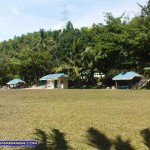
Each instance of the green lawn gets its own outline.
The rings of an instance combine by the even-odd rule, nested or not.
[[[0,90],[0,140],[25,140],[38,139],[40,144],[35,150],[65,150],[69,149],[82,150],[94,150],[98,149],[103,150],[150,150],[150,91],[146,90],[80,90]],[[9,149],[7,148],[1,147],[0,149]],[[23,149],[27,150],[27,148]]]

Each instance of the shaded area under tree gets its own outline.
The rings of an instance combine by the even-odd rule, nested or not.
[[[114,146],[116,150],[135,150],[135,149],[131,144],[129,140],[128,141],[124,141],[121,136],[119,136],[114,140],[109,139],[105,134],[96,129],[92,127],[88,129],[87,132],[88,145],[90,145],[90,146],[95,148],[99,150],[110,150],[112,146]]]
[[[38,146],[36,147],[24,147],[19,150],[68,150],[72,149],[71,146],[70,147],[66,139],[65,140],[65,135],[62,131],[61,133],[58,129],[52,129],[52,133],[48,134],[47,134],[43,131],[39,129],[36,129],[36,133],[35,134],[37,138],[35,139],[38,140]]]
[[[141,136],[142,136],[144,141],[143,142],[150,150],[150,128],[148,128],[141,131]]]

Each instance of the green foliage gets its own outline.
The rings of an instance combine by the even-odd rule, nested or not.
[[[37,84],[40,77],[46,74],[50,73],[59,72],[63,72],[68,74],[73,77],[80,77],[81,70],[89,70],[91,73],[95,70],[109,74],[113,74],[112,70],[133,70],[142,71],[143,67],[150,66],[150,39],[150,0],[149,0],[145,6],[138,4],[141,8],[141,15],[135,17],[130,20],[124,13],[119,17],[115,17],[110,13],[105,13],[106,24],[93,24],[93,26],[89,28],[88,27],[84,27],[80,29],[75,29],[70,21],[67,24],[65,29],[52,31],[46,31],[42,29],[38,32],[30,33],[17,37],[8,41],[4,41],[0,43],[0,80],[1,84],[5,84],[9,79],[15,76],[21,77],[23,79],[29,84]]]

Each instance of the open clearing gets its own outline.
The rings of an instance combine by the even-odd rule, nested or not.
[[[65,150],[69,149],[86,150],[94,150],[98,149],[103,150],[142,150],[150,150],[150,91],[146,90],[99,90],[94,90],[0,90],[0,140],[26,140],[39,139],[39,146],[34,150]],[[0,149],[7,149],[9,148],[1,147]],[[27,150],[27,147],[21,149]]]

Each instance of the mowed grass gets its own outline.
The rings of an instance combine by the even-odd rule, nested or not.
[[[120,150],[131,150],[135,149],[140,150],[150,150],[150,91],[146,90],[74,90],[0,90],[0,140],[27,140],[38,139],[40,144],[38,150],[60,149],[61,146],[63,150],[67,149],[88,150],[93,150],[97,149],[104,150]],[[0,149],[8,149],[8,147],[4,148],[4,147]]]

